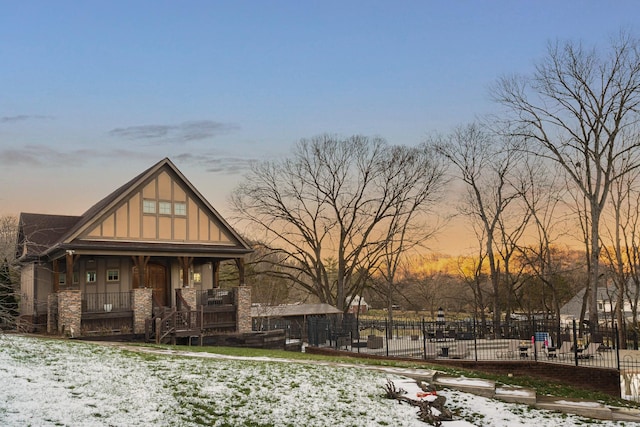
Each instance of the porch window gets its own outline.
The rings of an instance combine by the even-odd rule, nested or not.
[[[172,207],[170,202],[159,202],[159,213],[163,215],[170,215],[171,213],[171,207]]]
[[[107,282],[118,282],[119,280],[119,269],[111,269],[107,270]]]
[[[89,283],[95,283],[97,278],[97,276],[96,271],[87,271],[86,274],[86,282]]]
[[[177,216],[186,216],[186,203],[178,202],[177,201],[174,205],[174,214]]]
[[[66,285],[66,272],[62,271],[64,272],[59,272],[58,280],[58,284],[61,285]],[[76,270],[73,273],[73,284],[78,284],[79,282],[79,274]]]
[[[155,214],[156,212],[156,201],[154,200],[144,200],[143,203],[143,213],[150,214]]]
[[[192,275],[192,279],[194,283],[201,283],[202,279],[201,277],[201,273],[199,272],[193,272]]]

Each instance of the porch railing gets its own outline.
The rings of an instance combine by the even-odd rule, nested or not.
[[[84,312],[101,312],[122,311],[131,310],[131,291],[125,292],[93,293],[84,293],[82,303]]]
[[[235,295],[233,289],[209,289],[207,290],[203,290],[198,292],[197,297],[197,304],[205,306],[224,305],[234,304],[235,300]]]

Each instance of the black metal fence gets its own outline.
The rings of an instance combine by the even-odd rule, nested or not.
[[[533,360],[552,363],[564,363],[620,369],[621,357],[615,328],[600,327],[594,332],[580,331],[575,322],[562,323],[553,319],[516,320],[500,326],[500,330],[495,332],[492,324],[482,324],[474,319],[442,322],[421,320],[360,319],[354,316],[346,315],[334,318],[318,317],[308,317],[308,339],[309,345],[391,357],[405,357],[421,359],[451,359],[490,360]]]

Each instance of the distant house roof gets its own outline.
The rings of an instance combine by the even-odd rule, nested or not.
[[[586,291],[586,288],[582,288],[575,296],[560,308],[560,315],[564,317],[573,317],[578,318],[581,312],[584,295]],[[615,304],[617,292],[616,288],[609,288],[602,286],[598,288],[597,301],[608,301],[612,300]],[[589,312],[589,303],[586,307],[585,315],[588,316]]]
[[[252,317],[268,317],[277,318],[282,317],[305,316],[336,314],[340,314],[343,312],[329,304],[323,303],[316,304],[288,304],[273,306],[253,306],[251,309],[251,313]]]
[[[363,306],[368,307],[369,304],[366,302],[364,298],[359,296],[360,295],[355,295],[350,304],[351,307]]]

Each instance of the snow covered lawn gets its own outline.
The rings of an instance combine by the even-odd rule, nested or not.
[[[341,426],[426,426],[416,418],[416,409],[384,398],[382,387],[388,378],[399,384],[407,380],[397,375],[367,369],[265,360],[254,361],[132,352],[109,346],[73,341],[43,339],[13,335],[0,335],[0,425],[9,426]],[[584,419],[529,408],[523,405],[508,404],[451,390],[443,390],[450,407],[461,419],[444,425],[448,427],[471,426],[571,426],[585,424]],[[614,423],[597,423],[604,426],[625,425]]]

